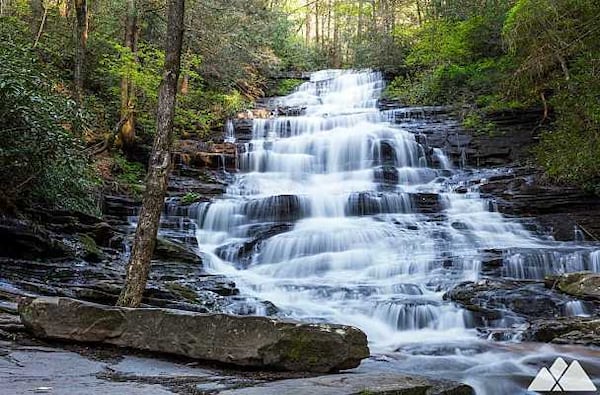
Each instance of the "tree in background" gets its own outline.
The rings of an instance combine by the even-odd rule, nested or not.
[[[159,91],[156,131],[149,169],[146,181],[146,189],[136,231],[134,242],[128,267],[125,285],[117,302],[118,306],[133,307],[138,307],[141,302],[148,278],[161,214],[164,204],[164,198],[166,193],[171,162],[170,152],[172,144],[176,100],[180,70],[183,39],[185,0],[168,0],[168,20],[165,49],[165,59],[163,76]]]
[[[74,81],[76,98],[80,102],[82,99],[84,86],[85,72],[85,59],[89,25],[88,22],[88,11],[87,0],[74,0],[74,5],[76,17],[75,39],[76,45],[73,77]]]
[[[134,144],[135,140],[135,109],[136,95],[134,82],[131,73],[126,71],[121,77],[120,90],[120,99],[119,142],[122,147],[126,150]],[[124,32],[123,53],[121,54],[125,62],[137,64],[137,46],[139,33],[137,4],[135,0],[127,0],[124,22]]]

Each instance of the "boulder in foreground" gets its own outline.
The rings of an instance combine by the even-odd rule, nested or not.
[[[143,350],[179,355],[209,361],[213,361],[247,367],[295,371],[318,372],[330,372],[353,368],[359,365],[361,360],[369,356],[366,334],[354,327],[338,325],[300,323],[253,316],[234,316],[219,314],[205,314],[166,309],[147,308],[133,309],[101,305],[67,298],[44,297],[22,301],[18,306],[23,324],[37,336],[43,338],[102,343]]]
[[[417,376],[408,376],[399,374],[376,372],[378,373],[341,374],[299,379],[293,379],[276,381],[253,387],[226,390],[218,394],[223,395],[275,395],[286,394],[353,395],[467,395],[475,394],[473,389],[467,385],[451,381],[435,380]]]

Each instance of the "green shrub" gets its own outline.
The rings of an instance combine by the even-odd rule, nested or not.
[[[114,173],[119,184],[127,190],[135,195],[139,194],[143,190],[146,171],[141,163],[128,161],[123,155],[116,153],[114,156],[114,165],[115,163]]]
[[[73,135],[74,125],[82,123],[82,113],[73,100],[61,93],[63,83],[53,80],[40,63],[27,38],[27,26],[15,20],[4,18],[0,20],[0,181],[3,186],[4,203],[8,205],[21,206],[40,204],[63,209],[75,209],[88,212],[96,212],[96,207],[93,190],[96,184],[82,141]]]
[[[297,79],[284,79],[279,81],[275,94],[277,96],[285,96],[291,94],[295,89],[301,85],[304,81]]]
[[[571,65],[571,80],[558,86],[555,96],[551,98],[550,104],[555,110],[556,121],[554,125],[554,130],[542,134],[540,143],[536,150],[536,156],[551,178],[556,181],[580,185],[600,195],[600,51],[586,53],[574,59]]]

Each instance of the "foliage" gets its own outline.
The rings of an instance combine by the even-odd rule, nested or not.
[[[599,142],[600,120],[600,39],[600,4],[594,0],[519,0],[515,1],[485,2],[469,1],[430,2],[422,25],[417,27],[398,27],[396,30],[408,44],[408,52],[397,67],[401,72],[387,87],[385,95],[408,104],[455,104],[471,108],[464,114],[463,125],[473,131],[488,133],[493,131],[492,125],[485,121],[485,113],[543,105],[548,113],[553,110],[554,123],[549,131],[542,133],[540,143],[535,151],[538,161],[546,170],[549,177],[556,181],[577,184],[600,192]]]
[[[3,185],[4,205],[26,206],[32,204],[42,204],[57,208],[94,212],[96,208],[93,192],[95,183],[81,140],[73,135],[74,125],[81,123],[82,114],[72,100],[64,95],[61,81],[53,81],[50,72],[39,61],[29,42],[25,41],[27,26],[14,19],[3,18],[0,22],[0,181]]]
[[[140,163],[128,161],[123,155],[117,153],[113,156],[114,164],[113,175],[115,173],[118,183],[130,192],[134,194],[139,194],[142,190],[145,177],[145,169]]]
[[[579,184],[598,193],[600,189],[600,166],[598,159],[600,152],[600,42],[597,35],[600,30],[600,4],[595,1],[561,0],[519,0],[509,13],[505,23],[503,32],[510,55],[520,65],[511,77],[511,86],[516,95],[528,95],[532,97],[548,97],[549,105],[554,109],[556,120],[554,129],[543,134],[536,152],[538,160],[545,168],[549,176],[557,181]]]
[[[297,79],[284,79],[279,81],[275,93],[276,96],[285,96],[290,94],[300,86],[304,81]]]
[[[201,195],[198,194],[194,192],[189,192],[185,194],[182,199],[182,204],[185,205],[189,205],[198,201],[201,199]]]
[[[548,175],[557,181],[582,185],[600,195],[600,127],[600,51],[596,51],[582,54],[571,62],[571,78],[569,84],[558,91],[550,102],[555,109],[557,118],[555,129],[543,134],[539,145],[536,150],[536,154],[540,163],[547,169]]]
[[[600,5],[597,0],[355,0],[277,0],[190,0],[187,4],[186,39],[182,61],[182,78],[175,119],[176,137],[209,139],[223,127],[225,119],[244,109],[264,93],[286,95],[302,81],[282,79],[275,88],[266,82],[283,71],[309,71],[326,67],[377,68],[393,78],[383,94],[407,104],[453,104],[470,109],[464,113],[463,126],[484,134],[494,131],[485,119],[488,112],[539,106],[545,106],[554,124],[551,132],[543,133],[536,155],[552,179],[594,187],[598,182],[598,151],[599,109]],[[0,52],[2,134],[0,175],[7,180],[8,199],[92,208],[89,191],[94,185],[81,143],[95,144],[109,140],[120,120],[121,79],[128,77],[135,88],[135,124],[138,143],[149,143],[154,133],[158,86],[161,78],[166,30],[165,0],[136,1],[138,16],[138,44],[134,53],[123,44],[126,2],[114,0],[89,2],[90,26],[85,59],[85,93],[77,105],[70,98],[74,59],[73,16],[65,1],[45,2],[48,14],[35,49],[31,48],[43,19],[33,9],[34,0],[13,0],[4,3],[3,14],[14,17],[0,19]],[[143,177],[143,166],[130,163],[118,154],[114,162],[119,182],[135,187]]]

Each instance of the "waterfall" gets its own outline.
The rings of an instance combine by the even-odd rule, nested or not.
[[[481,251],[494,248],[504,251],[502,276],[520,279],[541,279],[548,274],[579,270],[600,270],[600,253],[582,249],[557,250],[555,245],[531,233],[516,219],[509,219],[490,209],[491,203],[475,192],[455,193],[447,178],[460,175],[466,162],[454,167],[441,149],[429,152],[413,132],[394,123],[397,114],[407,116],[406,109],[380,112],[375,105],[385,85],[381,74],[373,71],[324,70],[313,74],[311,79],[277,104],[285,107],[303,107],[302,116],[282,116],[254,121],[252,138],[239,157],[240,171],[222,199],[203,204],[196,212],[198,248],[207,256],[210,270],[232,276],[245,295],[273,302],[283,316],[307,321],[336,322],[357,326],[366,332],[373,352],[392,352],[403,345],[417,342],[443,344],[463,339],[474,342],[478,339],[471,313],[443,299],[444,293],[463,281],[479,279],[482,264]],[[580,305],[573,303],[564,308],[570,316],[586,313]]]
[[[225,125],[224,141],[230,143],[231,143],[235,142],[235,131],[233,122],[230,120],[228,120]]]

